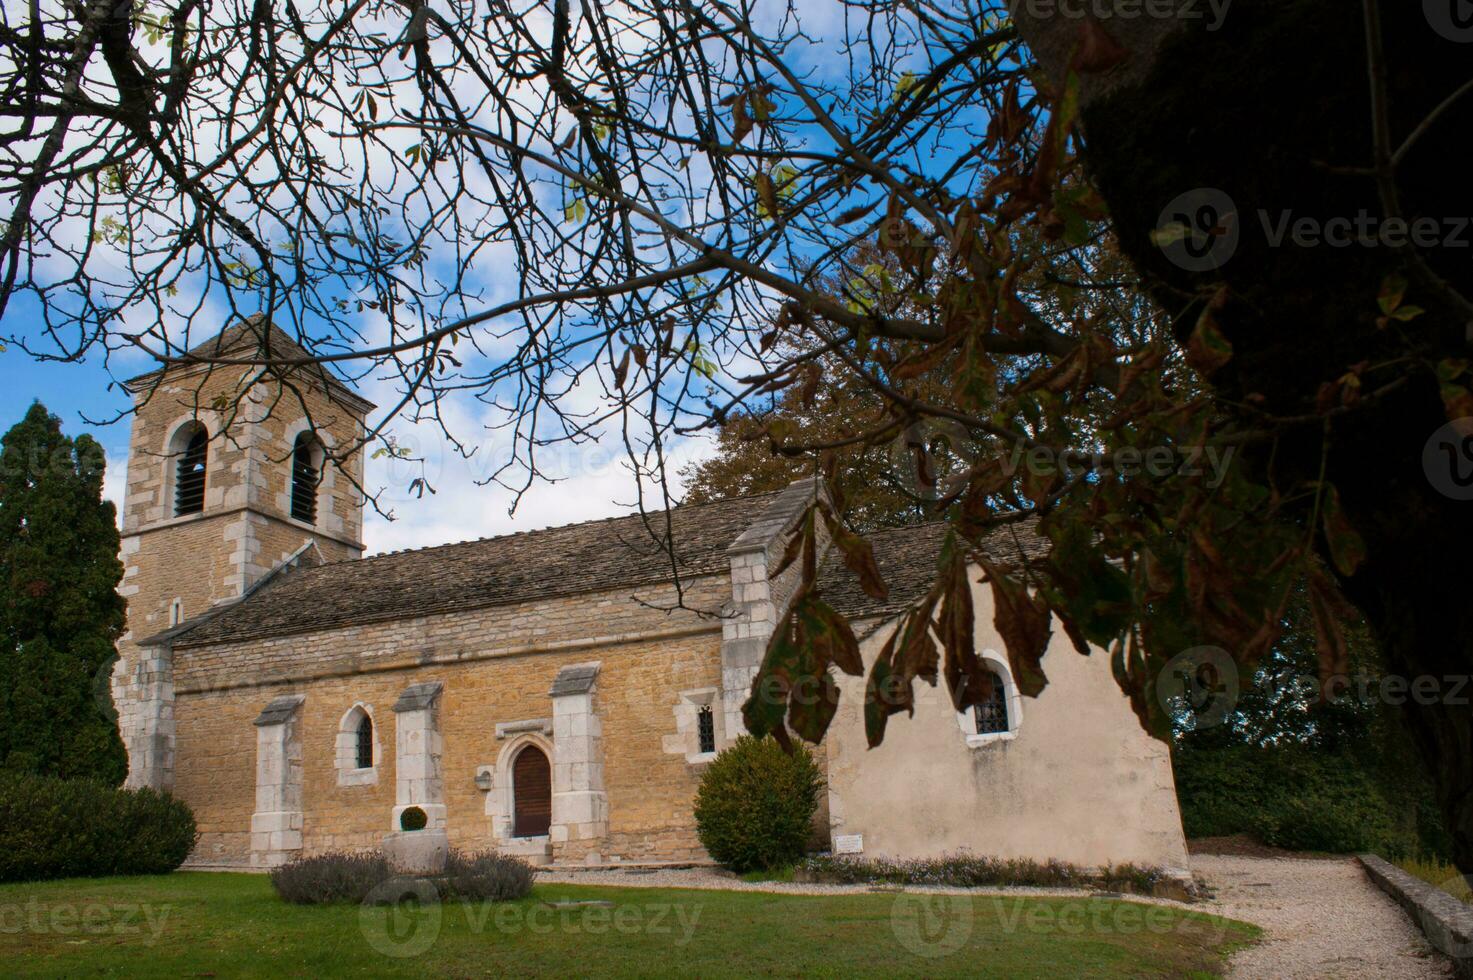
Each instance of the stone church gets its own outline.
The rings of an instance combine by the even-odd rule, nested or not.
[[[355,447],[371,405],[322,369],[298,369],[263,385],[247,369],[185,365],[130,381],[135,404],[121,537],[129,622],[112,682],[133,785],[168,789],[193,807],[201,831],[194,867],[265,867],[320,850],[376,848],[414,805],[459,848],[502,850],[542,864],[581,865],[708,860],[697,838],[691,805],[703,767],[741,732],[740,705],[793,582],[768,575],[813,485],[669,511],[675,559],[651,537],[668,515],[630,516],[362,558],[362,453],[335,468],[325,456]],[[942,690],[921,685],[915,717],[896,716],[881,748],[865,748],[862,679],[841,678],[842,706],[817,754],[828,783],[822,822],[834,852],[899,858],[965,852],[1094,864],[1132,862],[1184,870],[1187,861],[1167,748],[1144,734],[1111,676],[1107,655],[1080,657],[1058,633],[1046,662],[1051,683],[1038,700],[1017,695],[993,628],[990,590],[976,588],[978,641],[1001,681],[995,701],[958,715]],[[855,621],[866,658],[873,657],[903,606],[926,590],[943,529],[933,524],[883,532],[871,538],[891,597],[871,600],[832,555],[820,574],[823,595]],[[202,345],[208,353],[300,352],[280,330],[249,319]],[[1018,536],[987,550],[1000,562],[1018,558]]]

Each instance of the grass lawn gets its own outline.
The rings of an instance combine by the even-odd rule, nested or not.
[[[309,977],[771,975],[957,975],[997,977],[1194,977],[1220,974],[1225,954],[1257,937],[1252,926],[1175,909],[1089,898],[1058,900],[878,893],[821,897],[539,884],[528,899],[499,905],[450,903],[406,909],[287,905],[277,899],[264,875],[179,873],[168,876],[68,881],[0,886],[0,974],[15,976]],[[548,904],[602,901],[611,905]]]

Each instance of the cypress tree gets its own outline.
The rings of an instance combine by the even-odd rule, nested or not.
[[[125,602],[116,592],[123,573],[114,505],[101,497],[106,454],[88,434],[72,439],[62,434],[60,420],[37,401],[0,442],[0,765],[10,769],[69,778],[88,777],[116,785],[126,775],[126,755],[114,723],[107,678],[125,622]]]

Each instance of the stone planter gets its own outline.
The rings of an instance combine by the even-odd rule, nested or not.
[[[426,830],[408,831],[388,834],[383,838],[382,851],[390,867],[397,873],[409,875],[437,875],[444,871],[449,852],[448,836],[445,830]]]

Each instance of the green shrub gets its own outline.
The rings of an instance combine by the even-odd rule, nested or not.
[[[452,850],[448,857],[443,882],[442,893],[466,900],[485,901],[504,901],[522,898],[531,891],[534,875],[532,867],[524,861],[492,852],[475,853],[463,855]]]
[[[190,807],[171,796],[148,789],[122,790],[89,780],[69,780],[0,771],[0,881],[37,881],[57,878],[168,873],[184,862],[197,841],[197,827]]]
[[[296,904],[392,902],[409,893],[421,900],[509,901],[525,897],[532,888],[534,873],[530,865],[518,859],[490,852],[466,854],[451,850],[443,875],[418,878],[396,874],[380,853],[331,852],[300,858],[271,870],[270,883],[283,900]]]
[[[760,740],[744,735],[711,762],[702,777],[694,805],[700,841],[712,858],[738,873],[773,868],[792,863],[802,857],[812,833],[812,822],[824,781],[809,749],[800,745],[790,757],[773,739]]]
[[[1174,766],[1184,828],[1188,838],[1247,834],[1269,845],[1290,849],[1345,853],[1371,851],[1394,857],[1422,851],[1422,802],[1388,791],[1373,771],[1348,752],[1332,752],[1298,745],[1266,746],[1236,745],[1174,752]]]
[[[400,826],[402,831],[416,831],[424,829],[427,825],[428,821],[427,815],[424,810],[418,807],[410,806],[400,813]]]
[[[382,854],[330,852],[324,854],[299,858],[270,870],[269,879],[274,889],[283,900],[296,904],[317,904],[343,902],[362,903],[376,887],[394,876]]]

